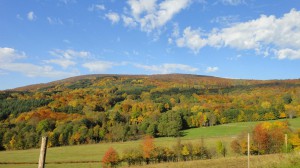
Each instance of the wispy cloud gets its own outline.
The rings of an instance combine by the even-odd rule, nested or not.
[[[67,5],[71,3],[76,3],[78,1],[74,0],[60,0],[60,2],[65,3],[63,4]]]
[[[231,5],[235,6],[243,4],[245,4],[245,1],[243,0],[221,0],[222,3],[226,5]]]
[[[113,24],[118,23],[120,21],[120,17],[117,13],[113,12],[110,12],[106,14],[105,17],[109,19],[112,23]]]
[[[210,73],[218,71],[220,69],[217,67],[207,67],[206,71],[204,72],[209,73]]]
[[[19,14],[17,14],[16,17],[17,19],[22,20],[23,20],[23,17]]]
[[[47,17],[47,20],[49,24],[54,25],[58,24],[59,25],[63,25],[64,24],[62,20],[59,18]]]
[[[139,24],[132,18],[124,15],[122,15],[122,19],[124,23],[124,26],[129,27],[135,27]]]
[[[23,74],[29,77],[49,77],[53,78],[62,77],[68,77],[72,76],[79,75],[79,73],[73,72],[59,71],[50,66],[44,66],[27,63],[9,63],[7,64],[3,64],[1,65],[1,69],[8,71],[14,72],[18,72]]]
[[[228,15],[226,16],[219,16],[211,20],[211,23],[215,23],[219,24],[223,26],[232,26],[232,25],[237,23],[239,19],[239,16],[237,15]]]
[[[69,66],[73,66],[77,64],[76,63],[74,60],[75,60],[78,58],[87,58],[91,55],[90,52],[86,51],[80,51],[70,50],[72,49],[64,50],[56,49],[49,52],[52,56],[58,57],[55,59],[44,60],[45,63],[50,63],[58,65],[65,69],[69,67]]]
[[[93,11],[102,11],[106,10],[106,9],[105,5],[101,4],[94,4],[92,5],[87,9],[92,12]]]
[[[70,49],[64,50],[58,49],[56,49],[49,52],[49,53],[54,56],[57,56],[61,58],[71,59],[76,57],[80,57],[84,58],[85,57],[89,57],[91,55],[90,52],[86,51],[77,51]]]
[[[89,62],[82,64],[83,67],[88,69],[90,72],[97,73],[102,73],[110,69],[111,69],[116,66],[123,66],[127,64],[126,62],[116,63],[117,62],[103,61],[98,60],[98,61]]]
[[[64,59],[60,58],[62,59],[55,59],[45,60],[46,63],[51,63],[56,64],[64,68],[65,69],[71,66],[77,65],[75,64],[77,63],[73,61],[68,59]]]
[[[180,64],[171,64],[153,65],[148,65],[138,64],[134,64],[135,67],[143,69],[147,71],[150,71],[155,73],[164,74],[180,72],[194,72],[198,71],[198,68],[192,67],[188,65]]]

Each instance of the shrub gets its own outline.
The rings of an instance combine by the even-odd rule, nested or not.
[[[130,149],[126,149],[123,153],[123,155],[122,160],[126,162],[127,162],[128,166],[135,165],[141,165],[143,160],[143,156],[142,151],[138,148],[128,148]]]

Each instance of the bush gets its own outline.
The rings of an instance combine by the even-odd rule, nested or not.
[[[129,148],[131,149],[126,149],[123,153],[122,161],[127,162],[128,166],[135,165],[141,165],[143,161],[143,155],[141,150],[137,148]]]

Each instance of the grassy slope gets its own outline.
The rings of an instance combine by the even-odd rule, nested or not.
[[[110,147],[114,147],[117,151],[121,153],[127,148],[133,147],[137,147],[140,145],[140,141],[128,141],[130,142],[108,143],[89,145],[84,145],[72,146],[49,148],[47,152],[47,158],[46,162],[52,162],[75,161],[100,161],[106,150]],[[216,142],[220,140],[225,141],[228,146],[231,141],[233,137],[244,131],[248,130],[258,122],[245,122],[243,123],[236,123],[221,125],[213,127],[189,129],[184,131],[186,135],[181,138],[183,143],[192,141],[193,142],[199,142],[202,137],[204,138],[205,142],[208,146],[215,146]],[[35,163],[38,161],[39,153],[39,149],[29,149],[31,150],[8,151],[0,151],[0,162],[30,162]],[[155,138],[155,144],[159,146],[171,146],[176,143],[176,138]],[[87,163],[85,164],[67,164],[68,166],[73,168],[80,167],[99,167],[100,163]],[[291,127],[294,129],[300,128],[300,118],[295,118],[297,119],[290,120]],[[6,165],[0,164],[0,168],[3,167],[7,167],[26,168],[33,167],[36,165]],[[54,167],[66,167],[66,164],[50,164],[46,166],[49,168]]]

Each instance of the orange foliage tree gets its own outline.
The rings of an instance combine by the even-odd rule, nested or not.
[[[152,136],[146,135],[144,138],[144,140],[142,145],[143,153],[143,157],[145,160],[146,164],[149,164],[151,158],[153,154],[153,152],[155,148],[154,142],[153,142],[154,140]]]
[[[120,162],[119,156],[116,150],[111,147],[106,151],[106,152],[102,159],[103,168],[104,167],[116,167]]]

